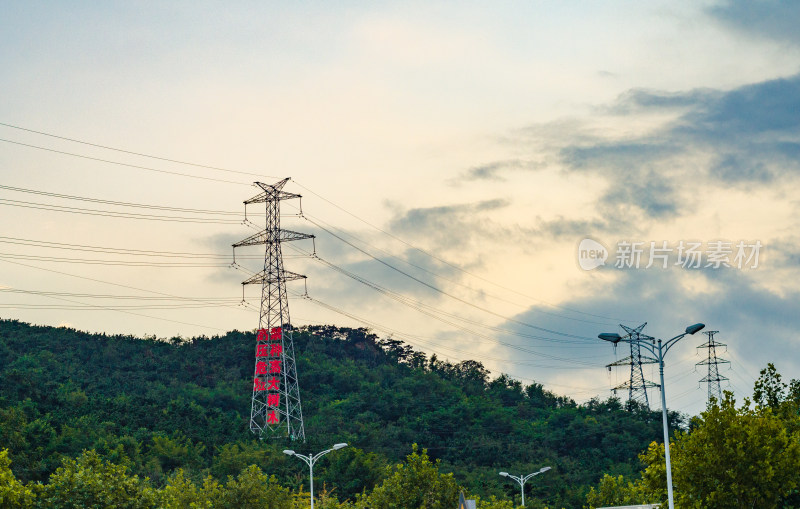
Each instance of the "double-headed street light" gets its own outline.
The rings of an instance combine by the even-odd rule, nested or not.
[[[646,349],[654,355],[659,364],[661,399],[663,428],[665,448],[665,454],[669,509],[674,509],[673,491],[670,455],[668,422],[666,404],[664,381],[664,357],[669,349],[676,343],[686,335],[692,335],[703,329],[706,325],[698,323],[693,325],[686,327],[685,332],[674,337],[669,340],[662,343],[661,339],[656,340],[651,337],[643,335],[638,335],[636,339],[632,339],[631,335],[623,337],[616,333],[605,333],[599,334],[599,338],[616,344],[620,342],[636,343],[641,347]]]
[[[506,472],[499,472],[500,476],[511,478],[519,484],[521,489],[521,505],[525,506],[524,485],[528,480],[537,475],[547,471],[551,469],[551,466],[541,468],[539,471],[534,472],[523,477],[522,475],[518,476],[513,476]]]
[[[348,443],[337,443],[330,448],[314,455],[311,454],[307,455],[301,455],[292,450],[284,450],[283,453],[292,456],[298,457],[308,465],[310,469],[310,493],[311,509],[314,507],[313,482],[313,465],[319,458],[332,451],[347,447]]]

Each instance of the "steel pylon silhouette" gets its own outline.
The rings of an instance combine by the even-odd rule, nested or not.
[[[633,341],[629,342],[630,348],[630,355],[606,366],[610,372],[612,367],[623,366],[630,366],[630,372],[629,380],[613,388],[612,391],[616,394],[617,390],[628,389],[628,402],[637,402],[649,408],[649,401],[647,391],[648,388],[658,387],[659,385],[645,379],[642,368],[642,364],[651,364],[659,362],[656,359],[642,355],[638,339],[653,339],[648,336],[640,333],[648,323],[646,322],[635,328],[631,328],[624,325],[619,324],[628,334]]]
[[[704,365],[708,367],[707,375],[699,381],[708,383],[708,397],[707,404],[710,404],[713,398],[720,403],[722,399],[722,395],[720,382],[729,380],[728,378],[719,374],[718,364],[730,364],[730,361],[717,357],[716,352],[716,347],[728,346],[715,340],[713,336],[720,331],[708,331],[704,332],[708,337],[708,341],[696,348],[708,348],[707,358],[695,364],[699,366]]]
[[[305,278],[305,276],[284,270],[281,249],[281,242],[313,238],[314,236],[280,228],[280,202],[287,199],[300,198],[300,195],[281,191],[289,179],[287,178],[272,185],[254,182],[263,191],[245,202],[245,209],[249,204],[265,203],[266,223],[265,229],[233,245],[235,262],[235,248],[246,246],[266,244],[263,270],[244,281],[241,285],[262,284],[259,324],[255,348],[255,367],[253,383],[250,424],[250,430],[260,436],[287,437],[292,440],[305,441],[305,436],[287,296],[285,282]]]

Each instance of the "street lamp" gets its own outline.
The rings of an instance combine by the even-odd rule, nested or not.
[[[643,335],[638,335],[637,339],[631,339],[631,335],[623,337],[616,333],[603,333],[598,335],[599,338],[616,344],[620,342],[637,343],[654,355],[659,365],[663,430],[664,435],[666,468],[669,509],[674,509],[673,491],[670,456],[668,424],[664,382],[664,357],[669,349],[676,343],[686,335],[692,335],[703,329],[706,325],[699,323],[686,327],[685,332],[674,337],[662,344],[662,340],[658,339],[656,344],[655,338]]]
[[[539,471],[534,472],[523,477],[522,475],[518,476],[513,476],[506,472],[499,472],[500,476],[511,478],[519,484],[521,489],[521,498],[522,506],[526,505],[525,504],[524,489],[524,484],[530,479],[535,476],[551,469],[551,466],[541,468]]]
[[[337,443],[330,448],[315,455],[310,454],[308,455],[301,455],[292,450],[284,450],[283,453],[292,456],[298,457],[310,467],[310,495],[311,509],[314,507],[313,482],[313,466],[316,461],[323,456],[331,451],[340,449],[348,446],[348,443]]]

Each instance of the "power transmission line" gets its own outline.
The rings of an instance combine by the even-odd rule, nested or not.
[[[71,207],[33,202],[0,198],[0,205],[12,206],[32,209],[105,217],[146,220],[159,221],[210,224],[226,224],[228,225],[239,224],[242,222],[230,219],[218,219],[197,217],[171,216],[110,211],[106,210],[90,209],[78,207]]]
[[[219,171],[261,177],[279,178],[272,176],[254,173],[233,170],[212,166],[188,162],[145,154],[145,153],[136,152],[99,144],[84,141],[52,134],[5,123],[0,123],[0,125],[11,128],[24,131],[49,137],[109,150],[157,160]]]
[[[16,192],[46,196],[50,197],[111,205],[129,207],[159,210],[190,213],[240,216],[241,212],[201,209],[183,208],[146,204],[108,200],[95,198],[55,193],[31,189],[0,185],[0,189]]]
[[[328,203],[379,232],[423,254],[449,266],[463,273],[502,289],[535,301],[542,302],[548,305],[576,313],[619,322],[625,320],[586,312],[548,303],[499,284],[491,280],[472,273],[394,235],[372,224],[298,182],[293,182]],[[141,152],[133,151],[53,134],[7,123],[0,123],[3,126],[40,135],[118,152],[184,165],[246,175],[260,175],[252,173],[234,170],[152,155]],[[86,157],[90,159],[98,159],[71,153],[53,150],[42,147],[19,143],[9,140],[0,139],[0,141],[4,141],[78,157]],[[173,172],[165,172],[193,178],[204,178],[208,180],[220,180]],[[133,165],[126,165],[145,170],[160,171],[155,169]],[[113,161],[99,160],[113,164],[126,164]],[[235,183],[229,181],[222,182]]]
[[[201,253],[187,252],[145,250],[130,248],[118,248],[69,243],[63,243],[13,237],[0,236],[0,243],[41,248],[101,253],[151,257],[164,257],[219,259],[230,260],[230,254]],[[239,259],[262,259],[262,257],[251,255],[240,255]]]
[[[365,250],[351,243],[317,224],[317,226],[345,243],[383,265],[401,274],[434,291],[466,305],[502,319],[506,321],[552,334],[590,341],[592,340],[588,338],[541,327],[503,315],[468,301],[457,296],[438,287],[424,281],[410,274],[379,258]],[[317,256],[316,259],[322,259]],[[312,220],[308,220],[315,224]]]
[[[345,236],[349,237],[402,263],[415,268],[431,275],[436,278],[466,289],[472,292],[479,292],[483,295],[496,299],[503,302],[528,309],[530,309],[528,305],[523,305],[498,296],[483,290],[476,290],[470,286],[453,279],[447,277],[404,259],[361,239],[356,236],[308,214],[304,213],[299,215],[327,233],[331,234],[335,238],[363,253],[366,252],[343,238]],[[536,312],[561,318],[585,323],[600,324],[607,324],[607,322],[600,322],[578,318],[533,308]],[[382,261],[373,255],[369,254],[367,255],[378,261]],[[339,235],[332,233],[331,230],[337,231]],[[321,224],[325,224],[327,228],[321,226]]]
[[[239,185],[250,185],[243,182],[233,181],[189,174],[159,169],[104,159],[73,153],[10,140],[0,138],[0,142],[3,142],[58,154],[89,160],[147,171],[171,175],[216,182]]]

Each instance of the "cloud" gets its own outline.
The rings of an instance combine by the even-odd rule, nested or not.
[[[514,171],[533,171],[542,168],[542,164],[531,161],[519,159],[509,159],[511,160],[496,161],[487,163],[471,168],[462,174],[455,178],[450,180],[451,185],[457,185],[463,182],[482,180],[499,181],[503,182],[507,180],[503,175]]]
[[[587,123],[574,124],[545,125],[523,131],[520,143],[529,143],[534,151],[553,150],[567,174],[601,176],[607,183],[606,189],[599,193],[595,209],[610,224],[635,225],[675,218],[692,212],[685,198],[699,187],[742,187],[771,185],[800,175],[800,107],[800,74],[744,86],[728,91],[702,89],[683,92],[666,92],[637,89],[625,93],[603,111],[617,121],[636,123],[651,114],[663,115],[663,119],[652,122],[642,129],[608,133]],[[550,143],[559,140],[554,149],[542,145],[542,137]],[[552,135],[541,134],[549,128],[555,130]]]
[[[717,154],[711,174],[722,180],[749,180],[759,182],[765,181],[765,175],[759,165],[770,168],[789,165],[786,169],[775,173],[795,172],[798,168],[796,160],[800,150],[800,117],[796,113],[800,108],[800,74],[789,77],[744,86],[727,92],[703,90],[669,94],[660,92],[639,90],[629,92],[620,97],[610,110],[623,115],[655,110],[686,110],[677,119],[646,135],[625,137],[613,140],[596,139],[592,142],[565,146],[561,151],[563,161],[573,170],[611,168],[633,176],[638,169],[651,167],[674,157],[696,150],[712,151]]]
[[[395,217],[389,221],[389,227],[392,232],[404,238],[424,239],[424,244],[435,251],[460,251],[477,239],[486,240],[497,237],[500,233],[498,225],[489,219],[489,213],[505,208],[510,204],[506,199],[492,199],[473,203],[409,209],[405,211],[397,210]]]
[[[572,219],[561,217],[549,220],[538,219],[538,223],[534,229],[535,233],[546,238],[551,238],[557,240],[568,238],[572,239],[601,234],[607,234],[621,230],[625,230],[625,224],[617,224],[613,225],[604,219]]]
[[[769,247],[769,265],[781,269],[797,269],[800,265],[800,238],[796,237],[784,237],[786,238],[775,239],[770,242]]]
[[[740,87],[722,94],[708,94],[704,101],[696,101],[697,109],[686,116],[683,123],[688,134],[702,133],[709,137],[713,134],[717,134],[716,140],[721,140],[730,135],[739,137],[765,133],[790,132],[800,126],[800,118],[795,114],[800,103],[800,74],[789,77],[776,79]]]
[[[725,25],[743,33],[749,34],[757,37],[795,44],[800,44],[800,32],[797,28],[797,21],[800,17],[800,4],[790,0],[729,0],[708,8],[707,12]]]
[[[703,104],[720,96],[722,92],[711,89],[697,89],[686,92],[670,92],[635,88],[622,94],[609,106],[600,109],[600,111],[617,114],[629,114],[643,111],[664,110],[671,110],[695,107]]]

